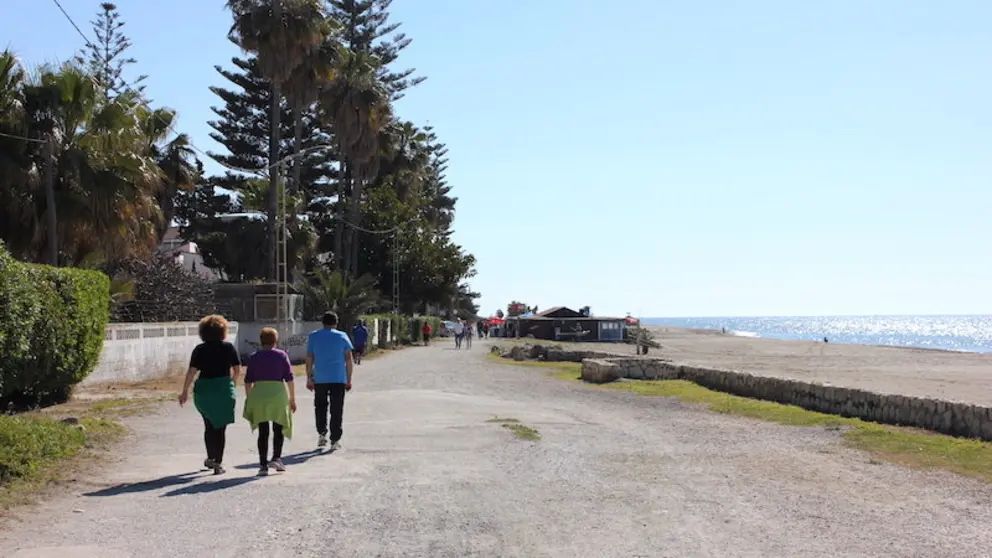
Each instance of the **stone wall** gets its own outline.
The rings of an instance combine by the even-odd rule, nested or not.
[[[788,379],[759,376],[743,372],[683,366],[660,359],[618,357],[582,360],[582,380],[594,383],[606,383],[620,378],[641,379],[683,379],[710,389],[742,396],[798,406],[810,410],[881,423],[922,428],[946,434],[992,441],[992,408],[951,401],[878,393]]]

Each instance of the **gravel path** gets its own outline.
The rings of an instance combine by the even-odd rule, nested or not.
[[[213,477],[197,471],[202,459],[201,422],[193,409],[166,405],[159,414],[131,420],[135,435],[101,476],[74,485],[74,493],[23,513],[23,519],[0,530],[0,556],[31,557],[321,556],[364,557],[783,557],[914,556],[930,558],[987,556],[992,544],[992,489],[950,474],[921,472],[871,463],[865,455],[841,448],[837,432],[780,426],[710,413],[667,399],[641,397],[555,380],[534,369],[512,367],[486,361],[487,344],[478,342],[471,351],[454,351],[450,342],[427,348],[413,348],[362,364],[356,371],[356,388],[347,403],[343,451],[314,456],[310,397],[302,396],[296,438],[287,444],[288,473],[256,479],[254,440],[243,420],[230,429],[226,477]],[[512,417],[541,431],[541,442],[523,442],[487,418]]]

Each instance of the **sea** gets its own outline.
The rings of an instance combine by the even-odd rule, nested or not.
[[[924,315],[902,316],[753,317],[661,318],[643,318],[641,324],[656,326],[672,326],[697,329],[726,330],[733,335],[792,340],[821,340],[826,338],[832,343],[841,343],[925,348],[958,351],[992,353],[992,315],[954,315],[944,316]]]

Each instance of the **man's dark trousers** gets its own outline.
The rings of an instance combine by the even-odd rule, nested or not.
[[[316,429],[320,435],[328,435],[328,417],[330,413],[330,440],[335,441],[340,440],[343,434],[342,425],[344,401],[346,392],[344,383],[318,383],[314,385]]]

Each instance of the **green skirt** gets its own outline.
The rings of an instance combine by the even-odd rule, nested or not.
[[[290,408],[289,399],[285,382],[279,381],[261,381],[254,384],[246,399],[243,416],[251,425],[253,432],[260,423],[271,422],[281,425],[283,429],[283,435],[288,439],[292,438],[293,428],[293,415]]]
[[[235,410],[236,398],[234,382],[229,376],[217,378],[198,378],[194,384],[193,393],[194,405],[203,417],[215,428],[226,426],[235,422]]]

